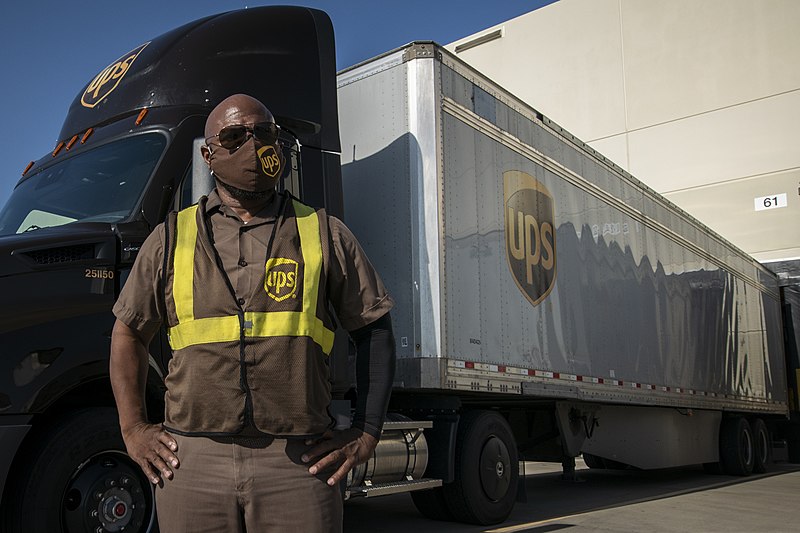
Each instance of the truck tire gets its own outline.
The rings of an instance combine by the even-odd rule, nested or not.
[[[116,412],[113,408],[104,407],[87,409],[68,413],[30,440],[31,448],[26,451],[13,482],[7,520],[8,533],[37,532],[119,532],[124,528],[124,533],[157,531],[155,518],[154,489],[135,462],[126,454],[118,423]]]
[[[457,432],[454,481],[442,486],[445,502],[454,519],[463,522],[484,525],[496,524],[505,520],[511,512],[515,503],[519,471],[517,447],[509,425],[500,414],[490,411],[472,411],[461,415]]]
[[[723,419],[720,431],[720,460],[724,472],[729,475],[746,476],[752,474],[755,458],[755,451],[753,433],[749,423],[744,417],[737,416]]]
[[[757,418],[751,421],[754,444],[754,459],[753,472],[758,473],[765,473],[772,460],[772,448],[771,439],[768,428],[762,419]]]
[[[455,518],[448,508],[445,499],[442,486],[430,490],[416,491],[411,492],[410,495],[415,506],[420,513],[428,519],[440,521],[453,521]]]

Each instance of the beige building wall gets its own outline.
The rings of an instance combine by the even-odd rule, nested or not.
[[[445,46],[457,55],[745,250],[761,262],[800,259],[800,0],[562,0]],[[756,198],[777,196],[780,205],[787,206],[756,209]]]

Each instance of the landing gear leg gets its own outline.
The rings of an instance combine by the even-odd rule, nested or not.
[[[576,465],[575,458],[570,456],[563,456],[562,459],[562,472],[561,479],[566,481],[575,482],[579,482],[583,481],[579,477],[576,472]]]

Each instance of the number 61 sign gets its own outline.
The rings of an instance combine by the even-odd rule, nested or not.
[[[754,205],[755,211],[778,208],[787,207],[787,193],[782,193],[761,197],[754,198]]]

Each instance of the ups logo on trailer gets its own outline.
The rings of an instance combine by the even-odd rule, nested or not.
[[[554,200],[547,188],[532,176],[520,171],[508,171],[503,174],[504,184],[505,236],[507,262],[512,275],[518,287],[532,305],[536,305],[548,295],[554,286],[556,277],[556,245],[554,227]]]
[[[81,102],[84,107],[93,108],[116,88],[127,73],[135,60],[141,52],[149,43],[149,42],[138,47],[104,69],[91,81],[85,90],[81,98]]]
[[[265,290],[269,297],[278,302],[281,302],[291,297],[296,297],[299,265],[296,261],[286,258],[271,258],[266,262]]]

